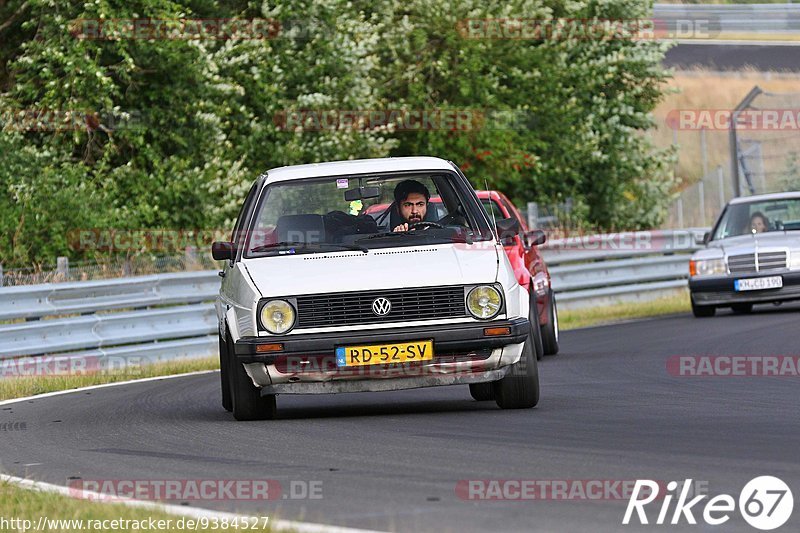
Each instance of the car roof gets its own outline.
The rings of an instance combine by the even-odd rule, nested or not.
[[[730,200],[729,204],[733,205],[747,203],[764,201],[794,199],[800,199],[800,192],[798,191],[773,193],[734,198]]]
[[[425,157],[397,157],[339,161],[288,166],[272,169],[267,172],[267,183],[317,177],[354,175],[387,172],[412,171],[454,171],[453,166],[449,162],[439,158],[423,156]]]

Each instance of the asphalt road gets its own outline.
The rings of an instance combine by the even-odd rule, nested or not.
[[[678,44],[666,52],[663,64],[668,67],[683,69],[688,69],[701,67],[712,70],[739,70],[750,68],[761,71],[785,71],[796,72],[800,71],[800,43],[794,46],[765,45],[713,44]]]
[[[0,407],[0,422],[26,422],[26,430],[0,432],[0,466],[7,473],[65,485],[68,478],[154,480],[187,479],[276,479],[290,497],[289,487],[321,486],[321,499],[193,502],[204,507],[361,528],[407,531],[709,531],[753,531],[736,512],[725,527],[620,525],[627,500],[466,501],[455,494],[458,480],[514,479],[539,480],[698,480],[712,495],[727,493],[737,498],[746,481],[761,475],[779,476],[794,489],[795,501],[800,500],[800,397],[797,377],[674,377],[666,371],[667,358],[674,355],[798,355],[799,306],[735,316],[724,310],[711,320],[680,316],[563,333],[563,353],[541,362],[542,401],[536,410],[501,411],[492,404],[471,401],[466,386],[397,392],[279,398],[280,420],[238,424],[219,406],[217,373],[109,388]],[[800,516],[797,510],[783,530],[797,530]],[[660,503],[648,515],[654,521]]]

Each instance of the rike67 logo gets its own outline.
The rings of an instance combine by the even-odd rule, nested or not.
[[[778,478],[771,476],[760,476],[749,481],[740,492],[738,499],[738,509],[745,521],[751,526],[760,530],[773,530],[785,524],[791,516],[793,508],[793,497],[788,485]],[[679,491],[679,484],[675,481],[669,482],[654,525],[679,524],[684,520],[689,524],[697,524],[694,512],[701,513],[706,524],[714,526],[725,524],[736,509],[737,503],[733,496],[725,494],[714,496],[703,505],[699,505],[708,495],[699,495],[689,499],[692,480],[687,478]],[[630,524],[635,511],[639,523],[643,525],[651,524],[644,508],[659,497],[659,483],[651,480],[637,480],[630,498],[622,522],[623,526]],[[670,519],[670,508],[675,495],[677,500]]]

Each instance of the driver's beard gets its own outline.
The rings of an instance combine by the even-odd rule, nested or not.
[[[422,221],[422,217],[418,214],[413,214],[409,216],[408,222],[411,223],[418,222]]]

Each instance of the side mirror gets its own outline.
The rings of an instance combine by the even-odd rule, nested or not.
[[[545,232],[541,229],[537,229],[531,231],[527,233],[527,237],[529,246],[536,246],[543,245],[547,240],[547,236]]]
[[[521,229],[519,221],[513,217],[496,220],[496,225],[498,232],[498,237],[503,245],[509,245],[513,244],[513,238],[520,233]]]
[[[212,242],[212,256],[214,260],[222,261],[227,260],[234,261],[236,254],[236,248],[234,243],[222,241]]]
[[[710,239],[710,232],[706,232],[701,236],[703,237],[697,237],[699,236],[695,235],[695,243],[699,245],[704,245],[708,243]]]

